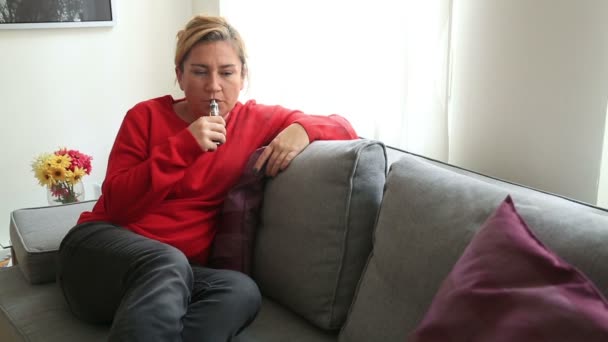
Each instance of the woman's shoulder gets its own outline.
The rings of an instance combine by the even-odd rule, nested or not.
[[[137,103],[127,111],[126,118],[138,120],[144,120],[147,118],[161,114],[172,113],[174,112],[173,108],[173,104],[182,100],[176,100],[170,95],[166,95],[159,97],[150,99],[142,101]]]
[[[276,105],[260,104],[255,99],[251,99],[246,101],[246,102],[242,104],[239,102],[234,108],[241,112],[245,112],[249,115],[270,115],[274,114],[278,112],[293,112],[293,110],[288,109],[280,105]]]
[[[171,110],[174,103],[182,100],[176,100],[170,95],[166,95],[164,96],[158,97],[146,100],[139,102],[133,106],[131,110],[150,111],[167,110],[167,109]]]

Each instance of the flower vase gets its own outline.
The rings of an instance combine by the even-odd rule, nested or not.
[[[71,203],[82,201],[84,200],[85,196],[84,186],[82,181],[75,184],[60,181],[54,184],[47,187],[47,198],[49,205],[55,205]]]

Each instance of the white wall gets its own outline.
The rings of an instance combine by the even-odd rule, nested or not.
[[[110,28],[85,28],[18,30],[0,30],[0,144],[3,148],[2,156],[5,163],[0,169],[0,220],[6,223],[0,227],[0,242],[7,243],[9,212],[18,208],[47,205],[45,190],[38,185],[30,168],[30,161],[41,152],[51,152],[60,146],[78,149],[93,156],[93,173],[85,178],[87,197],[91,198],[91,183],[101,183],[104,178],[108,154],[125,112],[137,102],[170,93],[180,95],[179,89],[175,85],[173,61],[176,33],[191,16],[193,3],[185,0],[174,1],[156,0],[117,1],[118,24]]]
[[[592,203],[596,203],[604,132],[608,89],[608,27],[605,16],[608,11],[608,1],[598,0],[508,0],[453,0],[453,65],[452,100],[450,112],[450,162],[461,166]]]
[[[220,0],[192,0],[192,11],[194,15],[198,14],[213,15],[220,15]]]

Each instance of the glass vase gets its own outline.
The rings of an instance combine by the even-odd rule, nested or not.
[[[81,181],[75,184],[67,182],[58,182],[55,184],[47,187],[47,198],[49,205],[55,205],[71,203],[83,201],[85,197],[84,185]]]

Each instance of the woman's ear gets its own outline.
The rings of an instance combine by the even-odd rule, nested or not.
[[[241,75],[241,83],[240,90],[243,90],[244,86],[248,76],[248,69],[246,65],[244,65],[242,66]]]
[[[182,84],[183,72],[179,67],[177,67],[175,68],[176,78],[177,80],[181,90],[183,91],[184,89]]]

